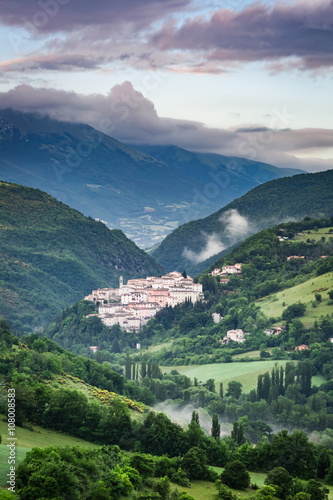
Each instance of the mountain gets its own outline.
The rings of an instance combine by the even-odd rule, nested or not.
[[[152,253],[153,257],[169,271],[176,269],[180,271],[186,270],[191,273],[198,274],[208,267],[229,249],[247,236],[284,221],[301,220],[307,216],[316,218],[333,216],[333,170],[311,174],[304,174],[273,180],[257,187],[206,218],[190,222],[181,226],[172,232]]]
[[[243,159],[229,158],[216,155],[201,155],[173,147],[146,147],[148,153],[135,149],[107,136],[87,125],[56,121],[47,117],[8,109],[0,111],[0,179],[41,189],[85,214],[106,221],[109,228],[120,228],[141,247],[151,247],[180,224],[206,216],[263,182],[297,172]]]
[[[140,249],[119,230],[110,230],[102,223],[86,217],[77,211],[39,190],[5,182],[0,182],[0,315],[9,321],[13,328],[20,333],[37,329],[51,320],[65,307],[80,299],[96,287],[116,286],[122,273],[125,278],[160,274],[164,270],[146,253]]]

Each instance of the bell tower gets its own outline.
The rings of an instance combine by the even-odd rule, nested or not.
[[[123,276],[121,275],[119,279],[119,288],[123,287]]]

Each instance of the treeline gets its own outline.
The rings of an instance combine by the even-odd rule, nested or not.
[[[185,432],[172,423],[163,415],[149,414],[143,426],[142,447],[146,452],[125,453],[116,446],[104,446],[97,450],[85,450],[81,448],[59,448],[33,449],[19,466],[17,473],[17,484],[19,499],[28,500],[35,498],[62,498],[117,499],[136,491],[136,499],[194,500],[190,495],[180,494],[177,489],[171,492],[170,481],[179,485],[189,487],[191,480],[217,481],[218,498],[234,500],[232,494],[228,487],[243,489],[250,487],[250,477],[247,471],[267,471],[266,485],[273,489],[265,487],[252,497],[257,500],[264,498],[271,500],[271,497],[316,500],[327,500],[329,491],[317,481],[323,479],[330,485],[333,481],[332,453],[324,447],[319,447],[309,442],[305,433],[298,431],[291,434],[284,430],[273,436],[271,441],[259,442],[255,448],[246,442],[239,444],[239,433],[235,424],[232,436],[222,440],[218,437],[207,437],[202,432],[197,415],[193,413],[191,422]],[[224,466],[224,470],[218,481],[218,474],[208,467],[210,465]],[[308,496],[298,496],[305,492]]]

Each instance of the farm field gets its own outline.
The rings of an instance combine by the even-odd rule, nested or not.
[[[301,236],[297,235],[291,240],[290,239],[291,242],[296,241],[305,241],[308,239],[318,241],[323,237],[325,237],[327,242],[329,238],[333,237],[333,228],[331,227],[328,227],[324,228],[318,228],[318,231],[314,230],[304,231],[302,235]],[[330,230],[332,230],[332,233],[330,233]]]
[[[178,372],[187,376],[193,380],[195,376],[200,381],[204,383],[209,379],[214,378],[216,387],[221,381],[226,389],[228,382],[234,380],[242,383],[242,390],[246,393],[257,387],[257,378],[259,374],[272,370],[275,365],[284,367],[287,361],[288,360],[266,360],[264,361],[243,362],[221,363],[197,365],[161,367],[162,373],[169,373],[173,370],[177,370]],[[250,356],[252,353],[246,353]]]
[[[307,308],[304,316],[299,319],[307,326],[313,325],[316,320],[320,320],[321,316],[325,316],[333,313],[333,304],[328,304],[329,298],[327,292],[333,288],[333,273],[331,272],[320,276],[312,278],[305,282],[288,289],[275,293],[256,302],[267,318],[272,317],[277,318],[281,316],[285,307],[300,301],[307,304]],[[320,293],[322,296],[322,301],[314,308],[311,303],[315,300],[315,293]]]

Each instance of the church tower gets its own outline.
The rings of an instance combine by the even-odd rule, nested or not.
[[[121,275],[119,279],[119,287],[120,289],[123,285],[123,276]]]

